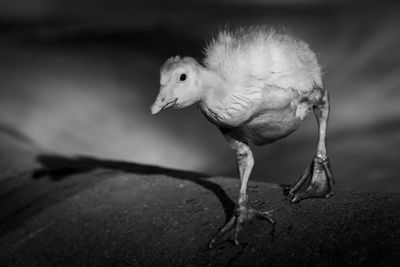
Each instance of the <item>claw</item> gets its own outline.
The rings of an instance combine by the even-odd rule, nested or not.
[[[237,235],[235,235],[234,240],[235,245],[238,246],[240,245],[240,243],[237,238]]]
[[[215,236],[213,239],[211,239],[208,245],[208,248],[211,249],[213,248],[216,240]]]

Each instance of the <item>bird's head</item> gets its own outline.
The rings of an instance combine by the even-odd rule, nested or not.
[[[160,88],[159,93],[155,101],[151,107],[151,113],[156,114],[162,110],[172,107],[173,108],[182,108],[191,105],[200,100],[201,95],[200,74],[202,67],[195,59],[189,57],[181,58],[177,56],[168,59],[163,65],[160,70]]]

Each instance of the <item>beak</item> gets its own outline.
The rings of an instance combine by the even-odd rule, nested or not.
[[[151,114],[154,115],[155,115],[161,111],[161,109],[160,105],[159,105],[155,102],[151,107]]]
[[[175,105],[177,103],[178,99],[178,98],[173,99],[168,101],[166,97],[165,97],[161,94],[159,94],[151,107],[151,114],[155,115],[156,114],[163,110]]]

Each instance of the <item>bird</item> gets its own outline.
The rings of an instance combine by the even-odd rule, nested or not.
[[[252,147],[270,144],[287,136],[299,128],[300,124],[313,109],[318,127],[318,140],[316,152],[310,164],[290,188],[291,202],[296,203],[308,198],[327,198],[334,195],[334,182],[326,147],[326,133],[330,109],[328,91],[324,88],[322,80],[322,71],[316,55],[305,41],[285,33],[279,32],[268,26],[240,27],[234,30],[223,29],[205,46],[203,61],[198,61],[191,57],[174,56],[166,60],[160,69],[160,88],[155,101],[151,107],[151,113],[156,114],[168,108],[179,109],[196,104],[208,120],[220,130],[231,148],[235,151],[240,181],[240,190],[234,213],[208,243],[211,249],[220,237],[233,230],[234,234],[233,241],[237,246],[239,232],[247,221],[257,217],[267,219],[270,223],[275,224],[271,211],[258,211],[250,207],[247,192],[248,181],[254,164]]]

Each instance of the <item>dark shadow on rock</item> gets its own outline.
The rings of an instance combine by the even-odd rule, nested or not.
[[[234,212],[235,204],[218,184],[206,180],[211,176],[187,171],[177,170],[148,165],[119,161],[107,160],[84,156],[70,157],[55,155],[44,154],[38,156],[37,160],[43,167],[43,168],[35,170],[32,176],[35,179],[39,179],[43,177],[48,176],[51,180],[56,182],[67,178],[71,175],[75,175],[90,172],[100,168],[109,170],[122,171],[128,173],[148,175],[155,175],[155,174],[171,176],[172,178],[191,181],[207,189],[214,193],[222,204],[226,217],[226,221],[230,219]]]

